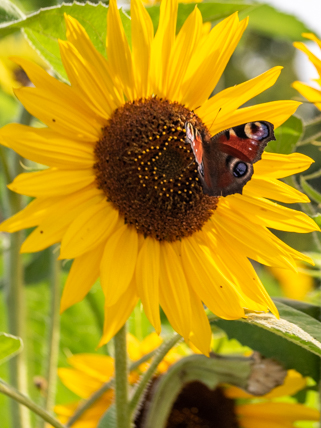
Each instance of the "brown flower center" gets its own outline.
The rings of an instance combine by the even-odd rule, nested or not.
[[[126,223],[136,228],[139,233],[160,240],[175,241],[199,231],[215,210],[217,203],[217,198],[205,196],[198,176],[197,165],[190,144],[185,142],[185,122],[189,121],[203,134],[209,133],[197,115],[178,103],[153,97],[151,98],[128,102],[114,112],[103,132],[103,137],[96,144],[95,153],[97,161],[95,167],[98,187],[103,190],[107,198],[123,216]]]

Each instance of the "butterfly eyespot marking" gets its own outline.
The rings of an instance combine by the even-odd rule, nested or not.
[[[247,174],[248,170],[248,165],[247,167],[246,163],[239,161],[241,162],[237,162],[236,164],[233,168],[233,174],[235,177],[240,178]]]
[[[244,125],[244,132],[248,138],[256,140],[262,140],[269,136],[269,129],[267,125],[265,123],[261,122],[250,122]]]

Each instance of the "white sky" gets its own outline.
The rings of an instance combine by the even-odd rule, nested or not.
[[[296,16],[303,22],[321,39],[321,0],[264,0],[263,3],[268,3],[278,9]],[[310,81],[310,79],[317,78],[318,76],[313,64],[312,66],[303,53],[298,51],[296,59],[297,69],[300,79],[314,86],[318,87],[318,85]],[[321,59],[321,52],[314,42],[307,42],[307,45],[312,52]]]

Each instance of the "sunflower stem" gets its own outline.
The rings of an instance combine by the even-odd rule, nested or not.
[[[172,347],[173,347],[183,338],[179,335],[175,334],[172,338],[162,344],[158,349],[147,371],[145,372],[136,388],[133,393],[132,397],[129,403],[129,412],[133,420],[135,419],[136,413],[140,406],[141,402],[144,397],[144,393],[146,393],[147,387],[153,376],[159,364]]]
[[[128,366],[127,357],[126,334],[126,323],[114,337],[115,359],[115,396],[116,412],[117,428],[130,428],[130,421],[128,407]]]
[[[1,379],[0,380],[0,392],[12,398],[14,402],[18,402],[25,406],[24,408],[29,408],[33,412],[42,418],[52,426],[55,428],[66,428],[60,422],[53,417],[46,411],[35,403],[27,396],[21,393]],[[16,425],[10,425],[15,428],[16,428]]]
[[[49,323],[47,345],[47,360],[45,372],[45,378],[47,381],[47,388],[44,406],[46,411],[51,412],[55,403],[56,388],[57,382],[57,372],[59,351],[60,331],[60,315],[59,311],[60,307],[60,277],[61,267],[53,247],[50,256],[50,304]],[[45,422],[43,419],[40,424],[41,428],[45,426]]]
[[[10,384],[16,389],[22,393],[27,394],[27,386],[28,382],[27,373],[27,357],[25,328],[26,322],[25,309],[25,295],[22,257],[20,253],[20,249],[24,236],[24,232],[20,231],[10,235],[10,246],[8,251],[5,255],[5,280],[6,282],[5,291],[7,306],[8,328],[9,333],[21,338],[25,346],[21,353],[12,358],[9,362],[9,374]],[[30,414],[26,407],[20,406],[15,400],[11,400],[11,422],[13,427],[18,428],[30,428]],[[22,196],[13,192],[9,192],[9,215],[13,215],[23,208],[23,200]],[[11,169],[10,176],[16,176],[22,172],[21,157],[12,151],[10,164]],[[19,123],[28,125],[33,117],[23,108],[20,114]]]

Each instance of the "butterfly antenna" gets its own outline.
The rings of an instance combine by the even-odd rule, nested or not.
[[[208,129],[211,129],[215,122],[218,116],[222,109],[222,107],[220,107],[212,123],[211,124],[210,128]]]

